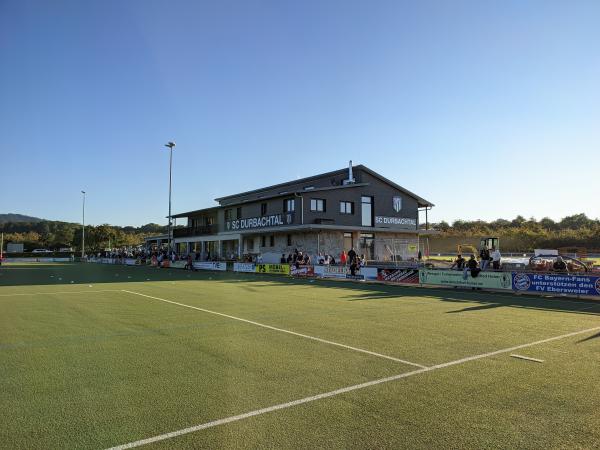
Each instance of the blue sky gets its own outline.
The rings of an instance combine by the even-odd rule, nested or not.
[[[517,215],[558,218],[580,212],[600,218],[600,26],[599,1],[303,1],[59,1],[0,1],[0,121],[1,141],[0,212],[16,212],[57,220],[80,221],[81,189],[87,190],[87,222],[129,225],[166,221],[168,192],[168,152],[162,145],[169,140],[177,141],[174,157],[173,212],[209,207],[217,197],[347,166],[348,159],[367,166],[436,204],[430,220],[513,218]]]

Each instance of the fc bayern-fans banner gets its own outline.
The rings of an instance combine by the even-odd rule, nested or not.
[[[420,269],[419,272],[420,283],[434,285],[445,285],[455,287],[462,287],[512,290],[512,274],[508,272],[480,271],[476,277],[472,277],[471,273],[467,271],[467,277],[465,278],[462,270],[436,269]]]
[[[313,266],[301,266],[297,267],[292,265],[290,268],[290,275],[294,276],[303,277],[311,277],[315,275],[314,268]]]
[[[377,279],[380,281],[409,284],[419,284],[419,271],[416,269],[378,269]]]
[[[513,287],[515,291],[529,291],[547,293],[569,294],[595,296],[600,296],[600,277],[596,276],[557,274],[515,273],[513,275]]]

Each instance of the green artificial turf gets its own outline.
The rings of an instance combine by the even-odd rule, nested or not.
[[[124,290],[172,301],[371,351],[427,366],[435,365],[568,333],[600,326],[600,303],[479,292],[322,281],[249,274],[218,273],[89,264],[2,265],[0,279],[0,448],[106,448],[385,377],[416,371],[418,367],[210,313],[130,293]],[[147,448],[429,448],[436,447],[465,448],[593,448],[600,442],[600,390],[600,332],[589,333],[521,349],[515,353],[544,360],[543,364],[516,359],[505,353],[424,373],[237,421],[151,444]]]

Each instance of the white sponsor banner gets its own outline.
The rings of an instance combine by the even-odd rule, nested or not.
[[[44,257],[40,258],[30,257],[31,258],[23,257],[17,257],[15,258],[3,258],[3,261],[8,263],[17,262],[69,262],[71,258],[56,258]]]
[[[203,262],[194,262],[194,268],[204,270],[226,271],[226,263],[224,262],[212,262],[207,261]]]
[[[137,260],[132,258],[126,258],[124,261],[125,264],[128,265],[135,265],[137,264]]]
[[[243,272],[254,273],[255,271],[255,264],[251,263],[234,263],[233,268],[234,272]]]
[[[187,264],[187,261],[185,260],[179,260],[171,263],[170,267],[174,268],[183,269],[184,269]]]
[[[335,266],[330,265],[326,266],[323,266],[324,268],[323,274],[320,276],[327,278],[346,278],[346,274],[349,273],[347,267],[345,266]]]
[[[322,265],[317,265],[315,266],[314,267],[314,272],[315,276],[322,277],[323,277],[324,271],[326,266]]]
[[[377,280],[378,271],[376,267],[363,267],[356,273],[359,273],[363,275],[366,280]]]

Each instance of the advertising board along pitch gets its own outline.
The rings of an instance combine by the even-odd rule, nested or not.
[[[596,276],[575,275],[563,274],[544,274],[513,272],[513,289],[516,291],[523,291],[577,295],[600,296],[600,277]]]

